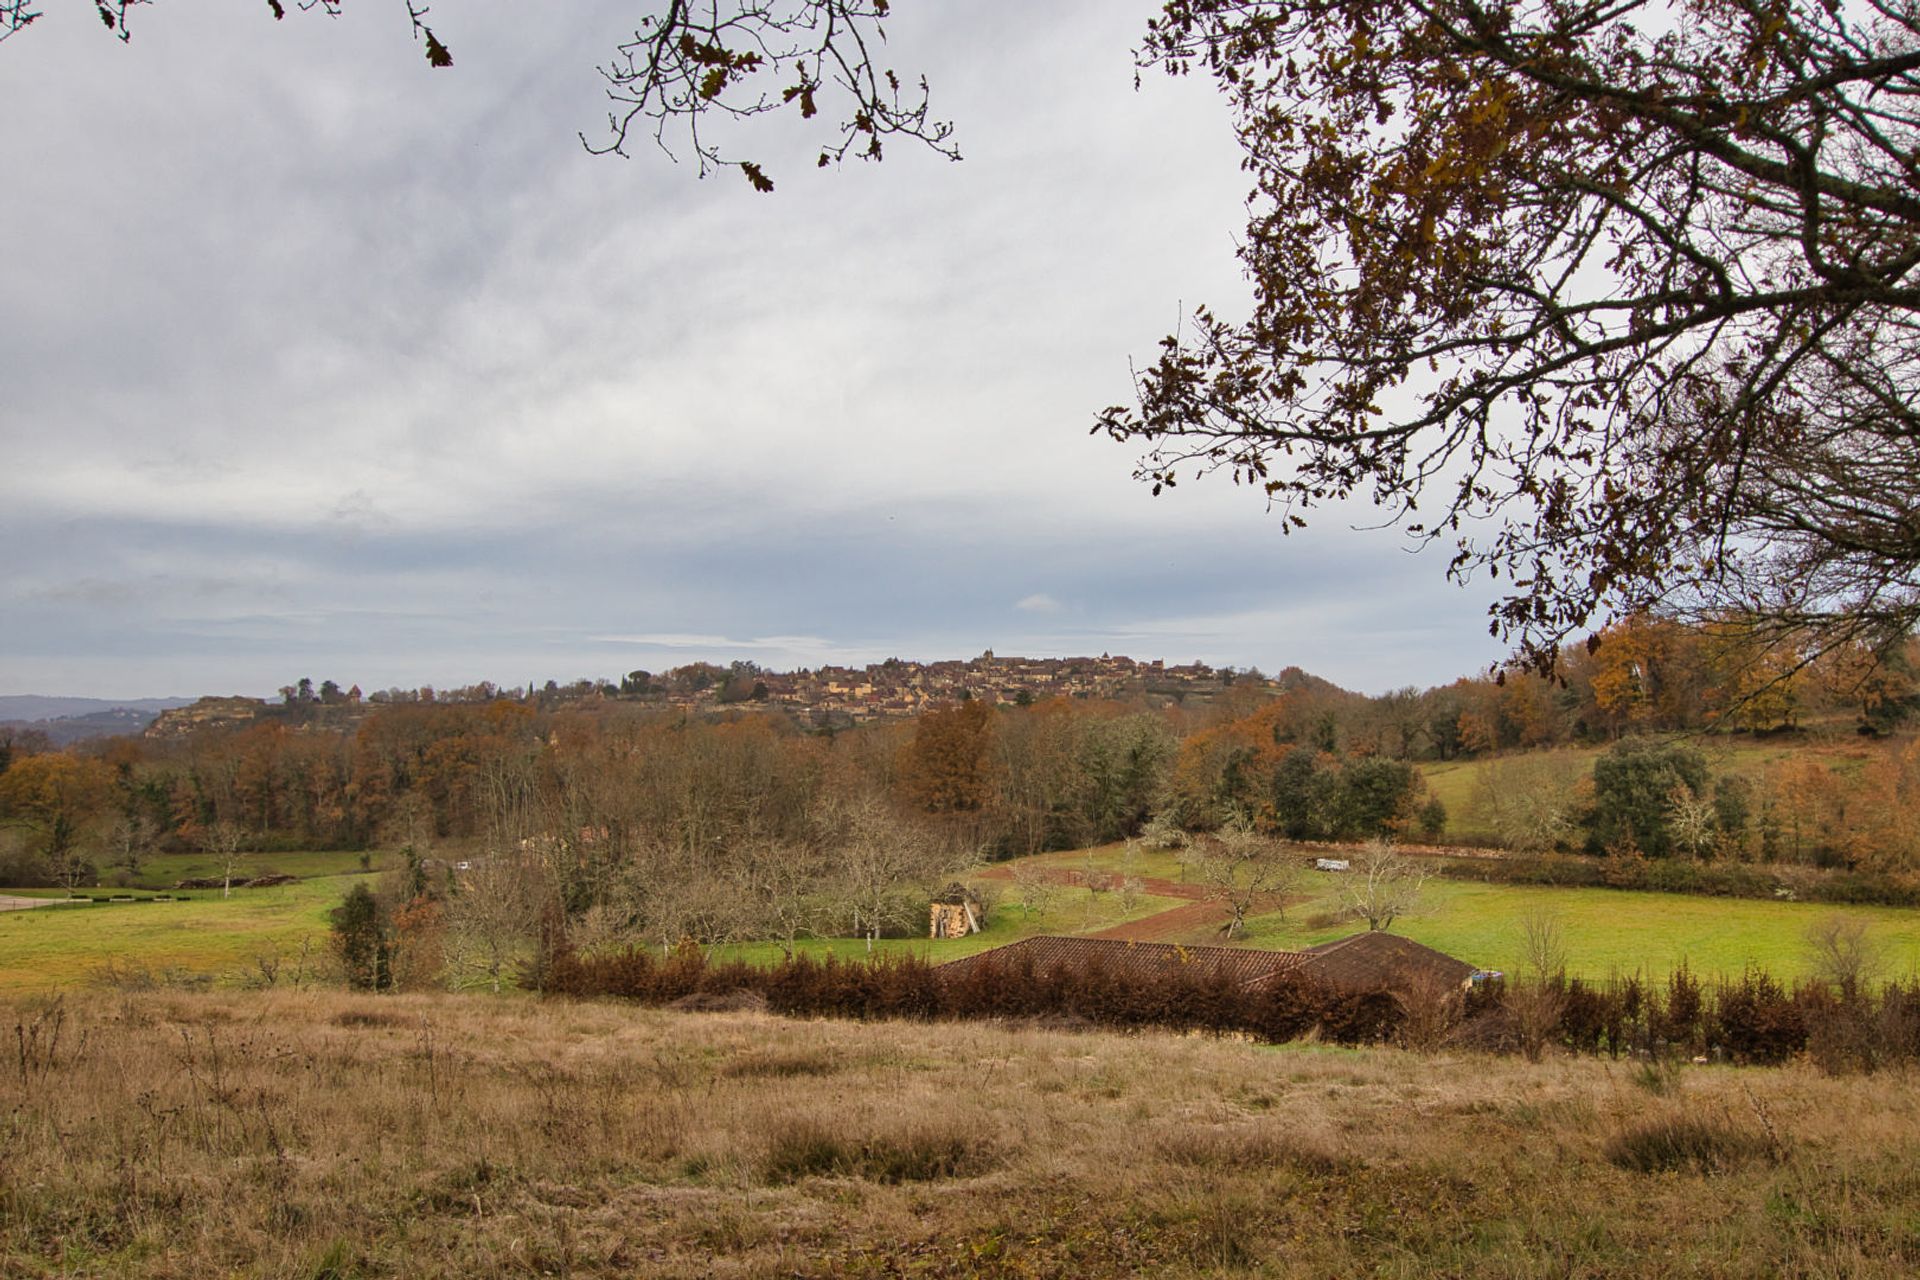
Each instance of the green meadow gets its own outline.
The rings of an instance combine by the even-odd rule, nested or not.
[[[1638,972],[1657,979],[1683,965],[1702,976],[1736,975],[1753,965],[1786,980],[1810,972],[1809,928],[1834,916],[1861,922],[1883,951],[1888,977],[1920,973],[1920,912],[1896,908],[1852,907],[1564,887],[1493,885],[1436,878],[1427,881],[1419,910],[1398,923],[1394,931],[1483,967],[1518,972],[1522,967],[1521,924],[1531,915],[1545,915],[1558,924],[1570,974],[1594,978]],[[93,902],[0,913],[0,994],[30,994],[87,985],[112,968],[210,977],[218,983],[236,983],[255,973],[257,955],[279,955],[290,970],[305,942],[310,966],[323,958],[329,911],[364,873],[339,874],[358,854],[259,855],[257,873],[306,866],[326,873],[279,887],[237,890],[224,901],[218,891],[189,891],[174,901]],[[1090,933],[1185,905],[1181,899],[1143,894],[1128,902],[1119,894],[1058,885],[1040,911],[1028,909],[1016,884],[997,877],[977,881],[995,903],[985,932],[962,940],[882,939],[876,950],[950,960],[1036,934]],[[1309,946],[1354,932],[1354,923],[1340,916],[1336,877],[1307,871],[1284,912],[1255,916],[1238,945],[1285,949]],[[1099,869],[1178,881],[1186,877],[1179,855],[1126,850],[1116,845],[1026,860],[1057,871]],[[805,954],[857,959],[868,951],[860,938],[803,940]],[[776,943],[721,947],[716,958],[771,963],[782,954]],[[202,872],[182,854],[164,882]],[[1177,940],[1193,944],[1219,943],[1218,935],[1204,927]],[[26,891],[22,895],[58,897],[58,891]],[[93,889],[89,897],[102,899],[117,890]]]
[[[1570,975],[1595,978],[1639,972],[1657,979],[1684,965],[1699,976],[1737,976],[1751,965],[1786,980],[1810,972],[1812,961],[1806,933],[1815,925],[1834,916],[1861,921],[1884,951],[1887,976],[1908,976],[1920,970],[1920,912],[1898,908],[1839,906],[1598,889],[1499,885],[1432,879],[1425,886],[1419,912],[1398,922],[1393,931],[1483,967],[1514,972],[1523,970],[1522,924],[1531,915],[1546,916],[1559,927]],[[1352,921],[1327,919],[1338,911],[1334,887],[1306,882],[1310,899],[1279,914],[1251,920],[1246,945],[1286,949],[1317,944],[1355,931]]]
[[[287,873],[304,879],[384,870],[395,855],[387,852],[303,851],[282,852],[247,852],[240,855],[233,870],[236,880]],[[131,885],[141,889],[166,890],[184,879],[222,877],[226,865],[216,857],[200,851],[156,855],[144,861]]]
[[[289,974],[304,943],[309,947],[309,968],[324,957],[328,915],[357,877],[329,876],[270,888],[239,890],[224,900],[218,890],[187,893],[181,899],[52,906],[0,913],[0,995],[30,994],[87,985],[112,968],[211,976],[217,981],[237,981],[255,970],[255,959],[262,954],[282,956]]]

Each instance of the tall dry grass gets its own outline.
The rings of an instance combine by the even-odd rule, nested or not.
[[[1558,1056],[1537,1067],[1512,1059],[1252,1044],[1190,1036],[1071,1033],[1000,1024],[801,1022],[752,1013],[685,1014],[607,1005],[456,997],[154,992],[0,1008],[0,1275],[203,1277],[703,1276],[1506,1275],[1909,1275],[1920,1263],[1913,1152],[1920,1147],[1920,1085],[1904,1074],[1838,1080],[1804,1069],[1671,1068],[1658,1080],[1620,1064]]]

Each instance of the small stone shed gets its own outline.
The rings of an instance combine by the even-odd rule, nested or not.
[[[987,917],[986,905],[975,892],[955,881],[933,897],[930,908],[930,937],[934,939],[961,938],[984,929]]]

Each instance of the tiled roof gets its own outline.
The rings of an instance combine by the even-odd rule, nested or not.
[[[1462,984],[1476,971],[1473,966],[1419,943],[1384,932],[1364,932],[1298,952],[1211,946],[1192,946],[1102,938],[1037,936],[940,965],[940,973],[957,978],[982,965],[1031,964],[1036,975],[1097,965],[1110,970],[1149,975],[1183,972],[1208,975],[1223,974],[1237,986],[1257,986],[1286,974],[1302,974],[1347,991],[1397,990],[1425,977],[1449,986]]]
[[[1175,972],[1223,973],[1240,986],[1298,968],[1306,959],[1301,953],[1209,946],[1179,946],[1173,944],[1079,937],[1036,936],[939,966],[943,974],[958,976],[983,963],[1032,963],[1037,975],[1064,968],[1082,968],[1093,964],[1143,974],[1161,974]]]
[[[1399,989],[1424,979],[1446,986],[1462,985],[1476,970],[1473,966],[1420,943],[1385,931],[1364,932],[1308,949],[1304,954],[1310,974],[1331,986],[1351,990]]]

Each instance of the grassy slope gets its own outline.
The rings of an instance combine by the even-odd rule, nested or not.
[[[1394,931],[1481,966],[1514,971],[1521,969],[1520,922],[1531,913],[1545,913],[1560,925],[1571,974],[1599,978],[1613,972],[1662,976],[1683,964],[1699,975],[1736,975],[1752,964],[1784,979],[1807,972],[1809,963],[1805,935],[1810,925],[1834,915],[1863,921],[1887,951],[1889,975],[1907,976],[1920,968],[1920,913],[1896,908],[1847,907],[1593,889],[1490,885],[1431,879],[1425,888],[1421,912],[1397,924]],[[1322,924],[1314,919],[1335,910],[1331,887],[1317,887],[1317,896],[1305,906],[1290,908],[1283,918],[1264,917],[1251,921],[1248,944],[1284,948],[1316,944],[1354,931],[1353,923]]]
[[[217,891],[193,893],[187,900],[106,905],[61,906],[0,913],[0,993],[40,992],[81,986],[106,962],[230,977],[251,971],[256,954],[276,951],[291,958],[308,939],[317,959],[328,927],[327,911],[337,904],[355,878],[334,876],[256,890],[240,890],[224,901]]]
[[[1889,743],[1865,743],[1846,733],[1826,732],[1817,734],[1757,738],[1745,735],[1675,737],[1703,751],[1713,775],[1736,774],[1760,783],[1769,767],[1795,757],[1812,759],[1844,776],[1857,771],[1866,760],[1891,748]],[[1419,766],[1431,792],[1443,801],[1449,818],[1442,839],[1491,841],[1495,834],[1481,822],[1474,801],[1486,773],[1517,757],[1509,755],[1466,760],[1424,763]],[[1607,749],[1604,745],[1551,748],[1551,753],[1568,759],[1578,776],[1590,776],[1593,761]]]
[[[33,1277],[344,1276],[802,1277],[1333,1276],[1911,1276],[1920,1259],[1912,1153],[1920,1147],[1920,1081],[1905,1075],[1830,1080],[1805,1069],[1688,1068],[1657,1096],[1626,1065],[1280,1047],[1157,1035],[1074,1034],[1005,1026],[792,1022],[757,1014],[685,1015],[616,1005],[436,997],[227,992],[75,997],[48,1069],[0,1073],[7,1178],[0,1186],[0,1275]],[[1658,1152],[1645,1136],[1663,1121],[1691,1123],[1714,1170],[1636,1171],[1622,1153]],[[48,1016],[0,1000],[4,1021]]]

